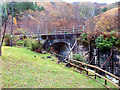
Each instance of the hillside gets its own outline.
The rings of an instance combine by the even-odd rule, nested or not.
[[[37,3],[39,7],[44,7],[45,11],[40,11],[42,12],[35,11],[35,12],[31,10],[25,11],[19,14],[17,18],[16,16],[14,19],[14,27],[13,29],[15,34],[19,34],[22,31],[26,32],[30,34],[36,34],[38,31],[38,27],[39,25],[40,33],[46,33],[46,28],[49,28],[50,31],[52,27],[59,27],[70,26],[74,26],[72,25],[76,26],[84,24],[84,23],[86,20],[82,18],[79,18],[79,20],[76,19],[76,16],[74,16],[73,7],[74,9],[73,5],[65,2],[39,2]],[[7,27],[7,33],[10,33],[11,27],[11,17],[13,16],[9,16]]]
[[[89,7],[87,11],[85,10],[84,12],[84,7],[82,12],[79,6],[79,10],[77,5],[75,7],[76,3],[72,4],[64,2],[53,2],[47,1],[45,2],[37,2],[37,5],[40,7],[44,7],[44,11],[38,12],[40,11],[35,11],[29,10],[22,12],[16,17],[14,19],[14,23],[13,30],[15,34],[25,33],[25,32],[29,34],[34,34],[38,33],[38,27],[40,31],[40,33],[46,33],[46,27],[51,33],[51,28],[58,27],[73,26],[77,26],[82,25],[86,23],[87,26],[89,26],[85,29],[90,30],[91,30],[91,28],[95,30],[104,30],[104,27],[105,27],[105,30],[109,31],[113,29],[115,29],[115,31],[118,24],[118,18],[116,17],[118,13],[118,9],[114,9],[106,12],[97,16],[95,16],[93,22],[94,20],[93,26],[91,25],[92,21],[90,20],[88,20],[87,16],[89,16],[91,12],[90,11],[88,15]],[[10,33],[11,29],[11,18],[12,16],[10,14],[7,24],[7,33]],[[106,4],[96,3],[90,3],[90,5],[94,4],[97,9],[101,8],[106,7]],[[84,3],[80,4],[80,5],[84,5],[82,6],[89,4],[89,2],[86,2],[86,4]],[[112,22],[113,23],[108,23],[108,22]],[[108,25],[106,28],[105,26],[107,25]],[[105,19],[105,22],[101,22],[104,21]],[[62,0],[57,0],[60,1]],[[112,13],[111,15],[109,14]],[[79,13],[80,12],[82,13]],[[86,14],[83,14],[84,13]],[[85,16],[87,17],[84,17]]]
[[[83,75],[76,72],[75,72],[69,68],[68,68],[61,64],[56,64],[57,61],[56,58],[52,57],[51,59],[49,59],[46,57],[51,55],[47,54],[41,54],[30,51],[23,48],[12,47],[3,47],[3,52],[2,61],[0,58],[0,62],[2,62],[2,88],[104,88],[104,86],[97,82]]]
[[[97,31],[101,32],[106,31],[112,31],[113,30],[118,31],[120,27],[119,19],[120,11],[119,13],[119,8],[115,8],[110,10],[109,10],[106,12],[96,16],[94,18],[87,21],[85,23],[87,30],[89,30],[89,32]]]

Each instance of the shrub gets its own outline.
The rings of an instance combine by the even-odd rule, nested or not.
[[[4,45],[6,46],[10,46],[10,42],[11,36],[7,34],[6,36],[5,34]],[[18,39],[18,37],[14,37],[13,35],[12,41],[12,45],[15,45]]]
[[[86,63],[86,61],[85,57],[84,57],[80,54],[75,54],[73,55],[73,59],[74,59],[78,61],[80,61]],[[77,62],[76,64],[78,64]]]
[[[84,33],[82,35],[81,33],[82,40],[85,41],[87,40],[87,35],[88,34]]]
[[[25,41],[23,40],[18,40],[16,43],[17,46],[21,46],[24,47],[25,45]]]
[[[116,46],[119,50],[120,52],[120,39],[119,37],[116,43]]]
[[[88,34],[84,33],[79,36],[81,37],[77,39],[79,39],[78,42],[80,44],[81,44],[86,48],[88,48],[89,42],[87,38],[87,35]]]
[[[5,35],[4,45],[6,46],[10,46],[10,35]]]
[[[116,38],[108,33],[103,33],[105,34],[101,35],[98,37],[97,38],[95,41],[96,48],[97,48],[103,51],[104,50],[108,50],[112,47],[113,47],[115,43],[117,40]]]
[[[37,41],[33,39],[26,39],[26,47],[31,50],[33,51],[36,50],[37,46]]]
[[[39,44],[37,40],[29,38],[28,38],[26,39],[25,39],[17,41],[16,45],[20,46],[25,47],[30,50],[32,51],[41,52],[41,44]]]

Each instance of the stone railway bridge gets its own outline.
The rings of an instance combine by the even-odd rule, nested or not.
[[[78,33],[80,34],[66,34],[64,37],[64,34],[52,35],[42,35],[41,38],[45,40],[46,40],[43,44],[43,48],[46,50],[51,50],[58,54],[65,56],[66,56],[71,49],[74,44],[76,40],[76,38],[77,38],[82,34]],[[73,52],[74,54],[79,52],[78,51],[79,46],[80,45],[76,44],[72,52],[71,53],[70,57],[72,57]]]
[[[43,48],[47,51],[54,52],[58,54],[63,56],[67,56],[69,52],[73,46],[77,39],[75,38],[78,38],[83,32],[76,34],[65,34],[49,35],[42,35],[41,38],[46,41],[43,44]],[[109,72],[113,73],[118,76],[120,76],[120,58],[117,57],[120,57],[120,55],[119,54],[115,54],[113,55],[114,65],[113,63],[114,67],[111,67],[111,60],[110,60],[104,65],[107,67],[104,67],[105,70]],[[98,55],[95,56],[91,64],[96,65],[99,67],[100,65],[100,67],[102,66],[105,61],[106,63],[106,59],[109,58],[110,54],[109,53],[105,53],[101,52],[99,54],[99,62],[98,59]],[[84,57],[85,55],[88,51],[88,49],[87,49],[82,45],[78,43],[77,43],[73,49],[70,53],[69,58],[72,58],[73,54],[77,54],[81,53]],[[87,60],[89,57],[89,55],[87,55],[86,58]],[[94,51],[91,52],[94,53]],[[63,58],[62,60],[64,60]]]
[[[48,50],[52,52],[54,52],[60,55],[67,56],[69,52],[73,46],[77,39],[75,38],[77,38],[83,33],[85,32],[83,31],[86,31],[84,24],[83,26],[75,27],[76,26],[68,27],[64,27],[54,28],[54,30],[50,30],[52,31],[46,29],[46,33],[43,33],[43,34],[39,32],[39,30],[38,28],[38,33],[35,35],[29,35],[31,36],[35,36],[38,38],[36,39],[41,39],[41,41],[43,41],[42,45],[44,49],[48,51]],[[106,53],[101,52],[101,53],[98,54],[100,55],[95,56],[92,63],[90,64],[101,66],[106,60],[110,55],[110,54],[106,52]],[[77,43],[71,52],[69,58],[72,58],[73,54],[76,54],[80,53],[84,56],[89,50],[88,48],[83,47],[83,45],[82,45],[78,43]],[[120,76],[120,55],[119,53],[117,54],[118,53],[114,54],[114,59],[113,57],[114,63],[114,70],[115,74]],[[111,66],[109,67],[107,66],[106,70],[110,72],[112,71]],[[110,61],[111,60],[105,64],[106,65],[110,65]],[[94,53],[94,50],[92,50],[92,53]],[[88,58],[88,54],[86,57],[87,57],[86,59]],[[120,33],[119,31],[118,33]]]
[[[55,32],[47,32],[50,30],[46,30],[46,34],[39,36],[43,39],[41,40],[45,40],[44,44],[43,42],[43,47],[45,50],[49,50],[61,55],[66,56],[71,49],[75,42],[76,42],[76,38],[78,38],[83,32],[84,34],[85,28],[85,26],[84,25],[78,26],[77,27],[73,26],[67,27],[60,27],[56,28],[53,30],[51,30]],[[71,53],[70,57],[72,58],[73,53],[76,54],[74,53],[78,53],[78,49],[80,45],[77,44],[79,43],[77,43]],[[48,34],[50,33],[55,33],[53,34]]]
[[[72,31],[72,32],[69,32],[67,31],[68,29],[66,29],[64,28],[64,29],[63,28],[59,30],[55,31],[55,33],[54,34],[48,34],[47,33],[43,35],[41,35],[41,37],[45,42],[43,43],[43,47],[45,50],[48,50],[52,52],[54,52],[60,55],[67,56],[69,52],[73,46],[74,44],[77,40],[76,38],[79,38],[82,33],[84,33],[85,29],[83,25],[82,28],[74,27],[70,31]],[[99,58],[98,55],[95,55],[95,57],[93,58],[95,52],[93,48],[92,53],[93,53],[92,55],[92,58],[90,59],[90,57],[88,56],[89,54],[86,56],[86,59],[89,59],[92,60],[91,64],[96,65],[100,67],[103,65],[104,62],[106,62],[106,59],[109,58],[110,54],[109,53],[103,53],[101,52],[99,53]],[[111,66],[111,60],[110,60],[105,64],[106,67],[104,68],[107,71],[111,72],[112,71],[116,75],[120,76],[120,58],[117,57],[120,56],[119,54],[114,54],[113,59],[114,60],[114,67]],[[82,55],[85,56],[85,55],[89,51],[88,48],[89,48],[89,46],[86,48],[83,45],[78,43],[75,46],[71,52],[69,58],[72,58],[73,54],[78,54],[78,53],[81,53]],[[92,59],[93,58],[93,60]],[[118,63],[116,64],[116,63]],[[55,30],[56,30],[56,29]],[[61,30],[61,31],[60,31]],[[47,32],[47,31],[46,32]],[[67,33],[66,33],[67,32]],[[119,32],[118,32],[119,33]],[[97,52],[96,52],[97,53]]]
[[[46,32],[45,30],[43,34],[40,30],[39,32],[39,26],[38,29],[37,34],[31,35],[25,35],[28,37],[35,36],[36,39],[39,39],[44,42],[42,45],[45,50],[52,50],[56,52],[58,54],[63,55],[67,55],[70,50],[78,37],[83,33],[85,32],[83,31],[87,31],[85,29],[85,25],[82,25],[78,26],[74,26],[62,27],[58,27],[52,28],[49,30],[50,29],[46,29]],[[78,53],[79,47],[78,43],[74,48],[71,53],[71,57],[73,53],[76,54],[74,53]],[[20,35],[15,35],[18,36]],[[21,34],[20,36],[22,36]]]

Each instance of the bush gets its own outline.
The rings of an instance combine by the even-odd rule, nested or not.
[[[97,48],[103,51],[104,50],[108,50],[112,47],[113,47],[115,43],[117,40],[115,37],[108,33],[109,34],[103,33],[105,34],[101,35],[98,37],[97,38],[95,41],[96,48]]]
[[[88,34],[84,33],[79,36],[81,36],[83,41],[86,41],[87,39],[87,35]]]
[[[10,46],[10,43],[11,35],[6,34],[5,37],[3,44],[5,46]],[[18,42],[19,37],[15,36],[15,38],[13,35],[12,41],[12,45],[16,45],[17,40]]]
[[[80,54],[75,54],[73,55],[73,59],[74,59],[78,61],[80,61],[86,63],[86,61],[85,57],[84,57]],[[76,64],[78,64],[77,62]]]
[[[116,43],[116,46],[119,50],[120,52],[120,39],[119,37]]]
[[[24,47],[25,45],[25,41],[24,40],[20,40],[16,42],[17,47],[18,46],[20,46]]]
[[[17,41],[16,45],[19,46],[25,47],[30,50],[33,51],[39,52],[40,54],[41,50],[41,44],[39,44],[37,40],[29,38],[28,38],[26,39],[25,39]]]
[[[6,46],[10,46],[10,35],[5,35],[4,45]]]

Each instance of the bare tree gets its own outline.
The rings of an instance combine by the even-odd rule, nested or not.
[[[1,10],[1,14],[0,17],[2,18],[2,22],[0,26],[0,33],[1,33],[1,31],[3,24],[4,26],[3,38],[2,36],[1,38],[1,34],[0,35],[0,57],[2,54],[2,50],[1,50],[4,39],[6,31],[7,22],[8,16],[9,15],[8,12],[9,11],[7,7],[7,4],[6,3],[2,4],[1,2],[1,6],[3,7],[0,7],[4,10]]]
[[[77,16],[78,21],[80,18],[84,18],[88,19],[92,17],[94,17],[95,13],[94,15],[94,7],[95,9],[94,3],[88,2],[78,2],[78,3],[74,5],[74,9],[73,12],[75,16],[76,18]]]
[[[2,23],[2,3],[0,3],[0,57],[1,55],[1,35]]]

